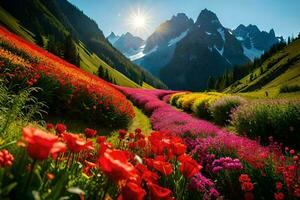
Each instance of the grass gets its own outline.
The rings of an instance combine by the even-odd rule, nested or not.
[[[134,132],[136,128],[141,128],[143,133],[146,135],[151,135],[149,134],[153,131],[152,128],[150,121],[150,120],[140,109],[135,106],[134,105],[134,110],[136,115],[132,122],[132,123],[128,129],[128,132]]]
[[[255,78],[250,82],[250,74],[239,80],[240,83],[235,87],[231,86],[224,90],[224,92],[235,93],[243,93],[248,92],[245,94],[240,94],[243,96],[247,96],[251,98],[255,98],[256,97],[260,98],[266,96],[264,92],[268,92],[268,97],[290,97],[297,96],[299,94],[279,94],[280,87],[283,85],[289,86],[299,84],[300,80],[300,59],[299,55],[300,49],[300,38],[287,46],[282,50],[271,57],[264,62],[261,67],[263,71],[262,75],[260,68],[254,70],[252,74]],[[290,65],[286,66],[285,65],[290,59],[295,59]]]
[[[99,66],[102,65],[105,71],[107,69],[111,77],[116,80],[117,85],[123,86],[126,87],[139,88],[152,89],[156,89],[147,83],[145,82],[144,81],[142,87],[121,73],[110,66],[102,60],[95,54],[90,52],[89,51],[84,45],[84,44],[80,42],[77,46],[79,50],[81,61],[80,60],[80,65],[82,69],[91,73],[96,74]]]
[[[18,20],[12,16],[0,6],[0,24],[3,24],[10,28],[11,30],[12,31],[16,33],[27,40],[33,42],[35,42],[34,38],[35,36],[33,33],[26,29],[22,26],[20,25]]]
[[[143,82],[142,88],[149,89],[156,89],[154,87],[145,82]]]
[[[134,133],[135,131],[135,129],[140,128],[145,136],[147,136],[151,134],[152,131],[153,133],[152,126],[150,120],[140,109],[133,105],[135,113],[135,117],[130,125],[127,130],[129,134],[130,132]],[[119,143],[119,139],[118,137],[119,135],[117,131],[113,131],[108,139],[108,141],[115,145],[116,145]]]
[[[79,50],[80,58],[81,58],[80,65],[82,69],[91,73],[96,74],[99,66],[102,65],[105,71],[107,69],[111,77],[117,81],[115,82],[119,85],[127,87],[139,88],[142,86],[140,86],[124,75],[110,66],[93,53],[89,52],[84,45],[80,42],[77,46]]]

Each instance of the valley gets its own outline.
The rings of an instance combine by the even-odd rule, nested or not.
[[[279,200],[288,199],[295,200],[300,198],[300,95],[300,36],[285,39],[276,35],[274,30],[262,31],[255,25],[240,25],[235,29],[225,28],[215,13],[205,8],[201,9],[195,21],[186,14],[178,13],[160,23],[146,39],[126,31],[122,35],[111,31],[106,38],[97,22],[85,14],[74,1],[60,0],[47,1],[33,0],[13,0],[0,3],[0,199],[62,199],[169,200],[173,199],[188,200],[200,199],[211,200],[229,199],[236,200],[272,199]],[[133,27],[142,29],[147,23],[147,15],[139,8],[133,19]],[[103,6],[111,4],[103,1]],[[112,5],[116,8],[121,5]]]

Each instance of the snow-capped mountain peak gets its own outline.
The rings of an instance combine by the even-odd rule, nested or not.
[[[116,33],[112,32],[111,33],[107,38],[108,41],[113,45],[114,45],[114,43],[121,37],[114,34]]]

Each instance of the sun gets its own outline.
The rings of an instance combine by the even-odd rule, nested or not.
[[[132,17],[132,23],[135,29],[136,28],[144,28],[146,24],[146,21],[145,16],[141,15],[136,15]]]
[[[128,25],[130,26],[132,31],[136,33],[141,33],[146,32],[149,27],[149,24],[151,19],[149,13],[145,10],[141,8],[134,8],[136,9],[132,9],[129,16],[127,20],[128,21]]]

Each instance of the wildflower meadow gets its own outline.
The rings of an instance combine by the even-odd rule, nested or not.
[[[300,198],[299,124],[300,114],[299,100],[253,100],[237,95],[214,92],[193,93],[186,91],[180,91],[153,89],[129,88],[113,85],[76,67],[0,27],[0,195],[0,199],[75,199],[162,200],[178,199],[183,200],[203,199],[208,200],[221,199],[252,200],[256,199],[295,200]],[[148,119],[152,131],[146,131],[137,118],[137,109]],[[84,122],[80,129],[74,129],[71,124],[63,122],[67,119],[80,119]],[[106,127],[109,131],[103,132],[98,126]],[[54,117],[59,119],[58,124],[50,120]],[[128,127],[135,127],[129,131]]]

